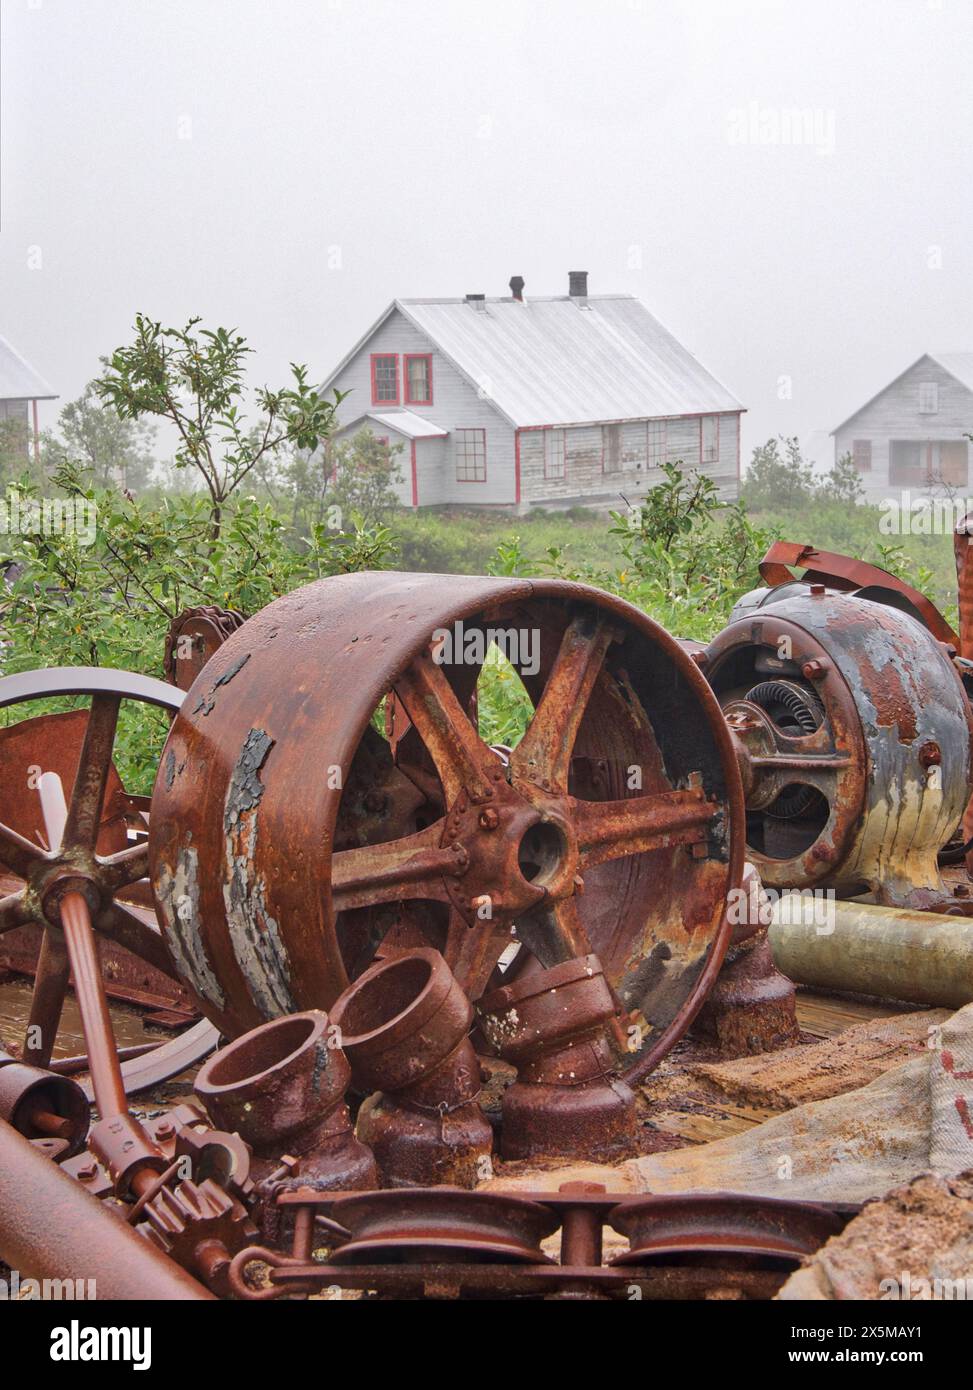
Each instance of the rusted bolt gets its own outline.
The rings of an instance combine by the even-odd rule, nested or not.
[[[817,597],[824,596],[826,592],[826,588],[824,584],[818,583],[812,583],[810,586],[810,595]]]
[[[79,1180],[87,1182],[93,1180],[97,1175],[98,1170],[96,1162],[90,1161],[78,1168],[77,1173]]]
[[[818,659],[813,659],[804,663],[802,667],[802,673],[806,679],[815,681],[822,680],[827,673],[827,665]]]
[[[499,816],[497,811],[493,807],[488,807],[481,812],[479,816],[479,824],[481,828],[487,831],[491,831],[496,829],[499,823]]]
[[[690,654],[692,659],[701,670],[706,668],[709,664],[709,656],[707,652],[703,651],[695,651]]]
[[[942,755],[939,745],[933,741],[928,741],[921,746],[918,753],[918,759],[921,767],[925,769],[942,764]]]
[[[970,895],[970,885],[963,883],[957,883],[954,887],[953,891],[955,896],[959,898],[968,898]]]
[[[171,1120],[167,1119],[162,1119],[155,1125],[155,1137],[160,1140],[167,1140],[172,1138],[175,1133],[175,1127]]]

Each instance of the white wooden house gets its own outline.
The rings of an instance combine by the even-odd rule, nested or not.
[[[567,296],[524,299],[522,277],[512,277],[509,298],[395,299],[328,377],[323,387],[349,393],[338,413],[340,442],[364,427],[401,448],[399,497],[406,506],[477,505],[516,509],[619,505],[621,495],[633,501],[660,480],[662,463],[680,461],[711,476],[725,497],[736,496],[740,473],[740,403],[631,295],[588,296],[586,272],[572,272]]]
[[[867,500],[875,501],[905,489],[916,497],[966,490],[970,481],[970,443],[966,435],[973,432],[973,352],[925,354],[833,431],[836,460],[849,453],[861,476]]]
[[[39,400],[49,400],[58,398],[50,387],[5,338],[0,337],[0,422],[12,420],[22,423],[26,435],[28,429],[32,429],[35,457],[39,458],[39,428],[37,404]]]

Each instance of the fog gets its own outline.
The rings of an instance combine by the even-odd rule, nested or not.
[[[827,432],[925,350],[973,349],[971,0],[687,0],[494,0],[480,5],[444,0],[0,0],[0,329],[67,401],[78,395],[104,353],[126,340],[136,309],[172,322],[193,314],[243,330],[256,348],[253,380],[282,385],[289,360],[305,361],[322,378],[393,296],[503,294],[512,273],[524,275],[527,294],[565,293],[568,269],[588,269],[591,292],[635,293],[744,403],[744,454],[772,433],[800,434],[820,463],[830,462]],[[58,404],[43,407],[42,423],[53,423]]]

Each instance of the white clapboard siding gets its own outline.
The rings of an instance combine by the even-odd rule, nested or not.
[[[871,445],[871,469],[860,473],[867,500],[876,501],[898,494],[901,489],[890,482],[890,445],[892,441],[964,441],[967,433],[973,432],[973,392],[931,356],[916,363],[834,432],[836,461],[846,454],[853,454],[855,441],[869,441]],[[938,388],[938,409],[931,414],[919,411],[919,386],[925,383],[935,383]],[[913,484],[908,490],[915,496],[923,496],[924,488]],[[971,469],[966,489],[967,495],[973,495],[973,473]]]
[[[417,441],[417,465],[420,454],[423,461],[419,489],[419,506],[441,503],[515,506],[514,430],[473,387],[397,309],[379,327],[330,385],[339,390],[351,392],[339,408],[339,421],[349,423],[372,409],[371,382],[371,355],[395,353],[399,355],[400,405],[449,431],[446,441],[423,440]],[[454,451],[455,430],[468,428],[484,428],[486,449],[486,481],[457,481]],[[404,404],[403,385],[404,357],[408,353],[432,353],[432,405]],[[435,495],[427,495],[426,484],[434,484]],[[439,473],[434,480],[429,473]]]

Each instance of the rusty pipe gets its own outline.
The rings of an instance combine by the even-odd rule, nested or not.
[[[778,970],[797,982],[817,988],[886,997],[923,1005],[957,1008],[973,1001],[973,919],[848,901],[836,901],[823,921],[810,920],[811,914],[785,910],[787,897],[777,903],[768,935]]]
[[[60,919],[74,980],[75,993],[81,1015],[95,1100],[102,1120],[124,1113],[128,1110],[120,1064],[114,1047],[112,1028],[103,978],[93,938],[87,902],[79,892],[67,892],[60,903]]]
[[[95,1297],[100,1300],[208,1300],[213,1297],[200,1283],[109,1211],[5,1122],[0,1120],[0,1258],[23,1276],[38,1279],[95,1280]]]

